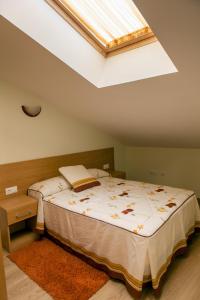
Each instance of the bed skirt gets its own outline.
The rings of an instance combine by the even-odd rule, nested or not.
[[[147,286],[152,286],[155,295],[157,296],[161,294],[161,289],[164,282],[164,276],[169,266],[173,260],[176,256],[181,255],[185,253],[187,249],[187,242],[192,236],[196,232],[200,232],[200,224],[196,224],[188,233],[187,236],[187,240],[181,241],[174,247],[174,251],[168,258],[166,262],[162,267],[158,275],[158,286],[155,288],[151,278],[144,278],[143,282],[138,282],[138,284],[141,288],[141,291],[139,291],[133,287],[127,279],[127,272],[125,275],[120,268],[114,268],[111,262],[110,266],[108,262],[105,262],[105,258],[99,257],[94,253],[91,253],[58,235],[58,234],[50,230],[45,230],[45,235],[51,239],[56,243],[66,250],[69,251],[82,259],[91,265],[106,272],[111,278],[123,281],[125,284],[127,289],[132,296],[136,298],[140,298],[142,293],[142,289]],[[135,286],[135,281],[134,284]]]

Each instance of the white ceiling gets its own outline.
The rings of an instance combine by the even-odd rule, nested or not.
[[[140,0],[134,0],[152,28],[161,43],[175,64],[179,72],[174,74],[161,76],[126,84],[99,89],[95,87],[27,36],[1,17],[0,22],[0,38],[1,42],[0,53],[0,77],[21,86],[50,101],[55,103],[65,109],[67,113],[73,115],[90,123],[117,137],[122,141],[130,145],[167,146],[184,147],[200,147],[200,36],[198,31],[200,27],[200,0],[156,0],[152,1]]]

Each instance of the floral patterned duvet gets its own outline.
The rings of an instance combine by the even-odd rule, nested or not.
[[[67,209],[114,225],[143,236],[150,236],[155,233],[164,222],[190,197],[195,193],[192,191],[165,186],[161,186],[140,182],[124,180],[110,177],[105,177],[98,180],[101,182],[101,186],[96,187],[77,193],[70,190],[65,190],[61,192],[45,198],[44,200]]]
[[[107,267],[115,273],[122,275],[126,282],[136,290],[141,292],[144,282],[151,281],[154,289],[158,288],[161,277],[165,273],[173,255],[178,250],[187,246],[187,238],[193,232],[195,228],[200,227],[200,212],[196,197],[192,191],[165,186],[161,186],[140,182],[124,180],[110,177],[100,178],[101,185],[78,193],[76,193],[69,189],[64,190],[47,197],[42,197],[41,193],[30,190],[29,194],[38,199],[37,229],[42,232],[45,224],[47,232],[76,251]]]

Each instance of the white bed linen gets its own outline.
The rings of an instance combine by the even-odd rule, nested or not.
[[[38,221],[40,230],[44,219],[46,228],[51,234],[60,239],[71,247],[93,259],[100,263],[104,264],[113,271],[121,273],[125,278],[136,290],[141,291],[143,282],[152,280],[154,289],[158,287],[160,278],[165,271],[169,263],[174,252],[180,248],[186,246],[187,236],[195,227],[200,226],[200,216],[198,204],[194,193],[190,191],[163,186],[159,186],[140,182],[129,181],[109,177],[100,179],[101,186],[97,187],[78,193],[67,190],[39,200]],[[32,190],[32,196],[36,196]]]

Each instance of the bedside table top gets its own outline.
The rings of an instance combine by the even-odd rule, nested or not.
[[[120,173],[118,174],[123,173],[127,173],[125,171],[117,170],[109,170],[109,173],[113,174],[111,173],[117,173],[115,174]]]
[[[37,204],[37,200],[31,197],[24,194],[21,194],[14,196],[0,201],[0,207],[8,212],[13,210],[14,209],[19,209],[25,207],[23,206],[31,205],[35,205]]]
[[[125,179],[126,175],[126,172],[125,171],[115,170],[110,170],[109,172],[111,176],[118,178]]]

